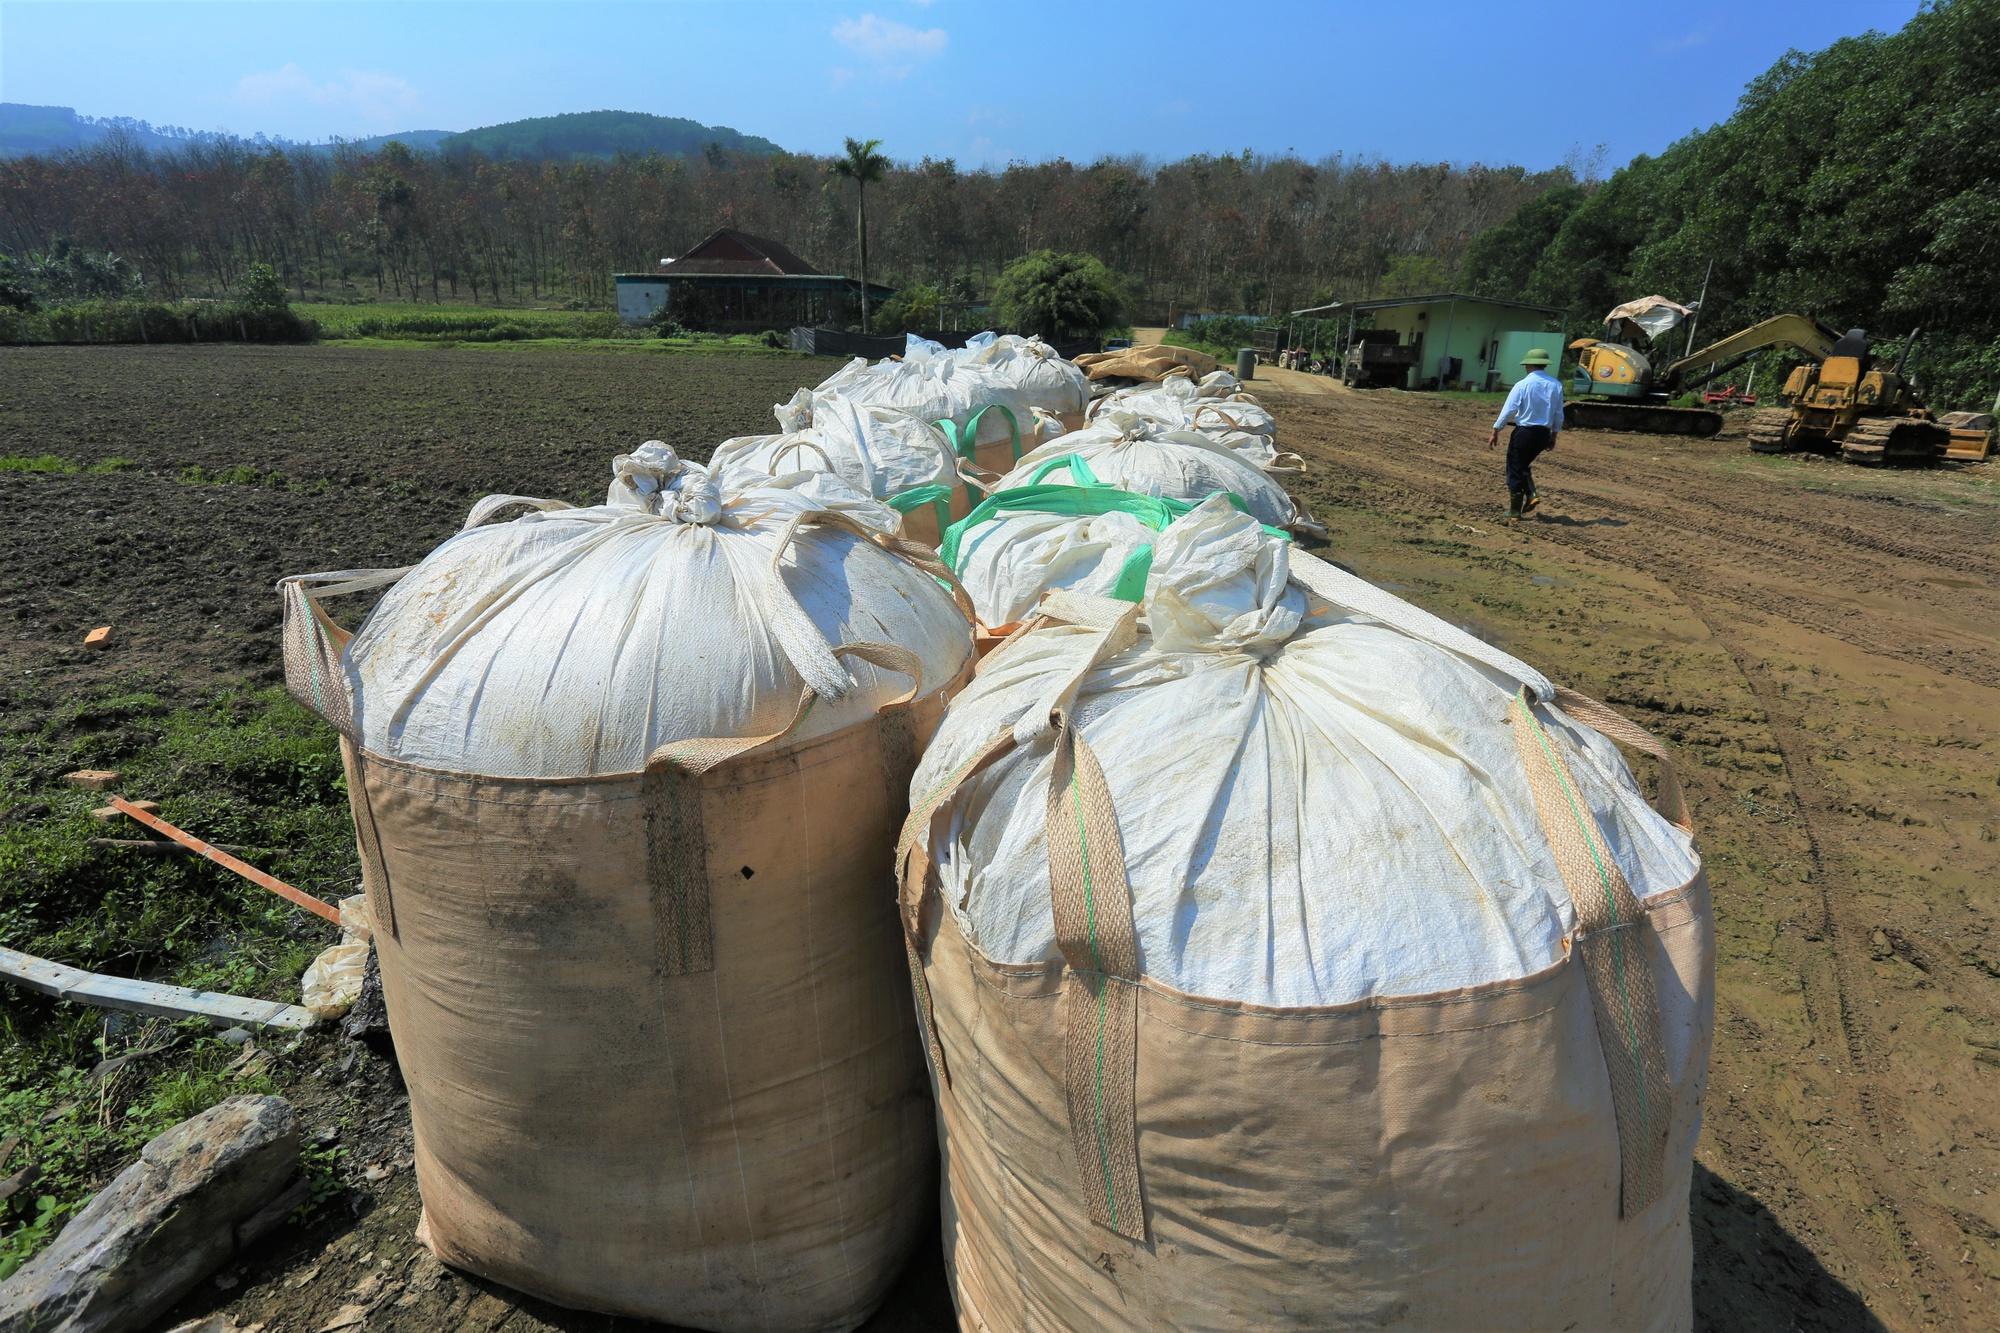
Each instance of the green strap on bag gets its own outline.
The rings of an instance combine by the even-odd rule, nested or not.
[[[940,484],[933,483],[913,488],[888,498],[886,503],[897,512],[905,515],[927,504],[935,509],[939,533],[944,532],[950,523],[949,513],[951,489]]]
[[[1066,486],[1042,483],[993,493],[980,502],[967,516],[945,530],[939,552],[941,560],[955,573],[960,569],[960,554],[965,538],[977,526],[1013,513],[1034,512],[1089,517],[1115,512],[1130,514],[1157,532],[1194,509],[1195,503],[1166,497],[1140,495],[1098,482],[1085,460],[1073,454],[1048,460],[1034,473],[1038,478],[1060,466],[1069,466],[1074,477],[1079,467],[1088,484]],[[1154,552],[1150,542],[1134,551],[1127,559],[1109,595],[1135,604],[1142,599]],[[1240,496],[1219,491],[1241,512],[1250,512]],[[1265,533],[1289,541],[1291,535],[1282,529],[1260,524]]]
[[[978,423],[988,411],[996,411],[1003,415],[1009,424],[1011,455],[1016,462],[1023,456],[1021,430],[1016,416],[1006,405],[994,403],[981,408],[970,417],[962,429],[950,418],[938,420],[934,423],[945,435],[954,452],[966,460],[972,460],[975,456]]]

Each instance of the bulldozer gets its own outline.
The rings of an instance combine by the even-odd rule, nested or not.
[[[1648,358],[1626,342],[1579,338],[1567,346],[1579,354],[1578,367],[1564,415],[1564,427],[1713,437],[1722,428],[1723,416],[1712,408],[1672,407],[1667,400],[1715,380],[1766,348],[1790,344],[1817,361],[1830,355],[1838,337],[1832,330],[1804,316],[1788,314],[1774,317],[1701,348],[1655,371]],[[1621,323],[1616,312],[1609,324]]]
[[[1937,420],[1916,396],[1904,371],[1918,335],[1912,331],[1893,370],[1878,368],[1865,331],[1852,328],[1836,340],[1823,356],[1794,368],[1780,393],[1786,407],[1758,411],[1750,421],[1749,436],[1752,451],[1773,453],[1804,449],[1838,452],[1844,460],[1861,464],[1933,462],[1944,458],[1954,442],[1952,425]]]

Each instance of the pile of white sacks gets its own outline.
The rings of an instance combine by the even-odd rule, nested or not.
[[[1173,378],[1101,399],[1038,340],[983,336],[961,352],[913,342],[902,360],[853,364],[777,409],[779,433],[726,441],[703,466],[654,441],[616,459],[603,506],[494,495],[418,566],[286,579],[287,685],[342,732],[369,918],[415,1125],[423,1240],[442,1260],[566,1304],[712,1330],[857,1327],[882,1301],[927,1227],[926,1182],[941,1173],[943,1252],[961,1328],[1612,1327],[1679,1333],[1692,1325],[1688,1197],[1713,1018],[1713,921],[1701,864],[1670,766],[1649,803],[1610,737],[1665,761],[1666,751],[1626,720],[1485,642],[1295,547],[1309,521],[1280,483],[1274,420],[1231,377]],[[353,635],[321,603],[388,587]]]
[[[935,548],[951,523],[965,519],[984,495],[1041,479],[1051,461],[1074,454],[1083,460],[1094,482],[1170,500],[1199,501],[1220,490],[1240,495],[1261,522],[1319,536],[1324,530],[1286,494],[1279,479],[1303,470],[1297,455],[1277,451],[1275,417],[1225,371],[1195,381],[1184,376],[1096,397],[1085,373],[1039,338],[980,333],[959,350],[911,336],[903,356],[872,363],[858,357],[833,375],[774,408],[777,432],[726,440],[710,460],[714,471],[777,478],[803,472],[829,474],[901,514],[901,534]]]

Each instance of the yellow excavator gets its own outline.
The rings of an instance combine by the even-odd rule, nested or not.
[[[1770,318],[1681,358],[1655,374],[1644,356],[1625,343],[1582,338],[1568,345],[1580,355],[1573,396],[1565,408],[1565,426],[1708,437],[1720,431],[1722,416],[1711,409],[1669,407],[1670,396],[1700,387],[1771,346],[1794,346],[1809,359],[1793,369],[1779,394],[1786,406],[1755,412],[1749,427],[1750,446],[1756,452],[1835,451],[1852,463],[1929,462],[1945,457],[1954,433],[1919,402],[1903,371],[1917,336],[1913,331],[1893,369],[1877,367],[1866,332],[1855,328],[1841,335],[1815,320],[1793,313]]]
[[[1695,351],[1655,371],[1647,357],[1625,342],[1578,338],[1567,346],[1578,354],[1578,366],[1565,409],[1565,427],[1713,437],[1722,427],[1722,414],[1714,409],[1671,407],[1668,400],[1722,376],[1758,352],[1773,346],[1793,345],[1817,362],[1830,355],[1839,336],[1813,319],[1788,314],[1774,317]]]
[[[1944,459],[1953,441],[1952,427],[1940,421],[1917,399],[1904,371],[1918,335],[1913,330],[1892,370],[1877,367],[1865,331],[1851,328],[1821,357],[1793,369],[1780,393],[1786,407],[1757,411],[1749,426],[1750,447],[1757,452],[1788,452],[1796,449],[1835,450],[1847,461],[1865,464],[1890,462],[1923,463]]]

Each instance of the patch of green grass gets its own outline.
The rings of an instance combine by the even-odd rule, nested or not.
[[[343,340],[337,345],[351,347],[488,351],[499,353],[556,348],[594,352],[653,354],[721,354],[789,357],[804,356],[787,348],[771,348],[754,335],[696,335],[683,339],[639,338],[537,338],[500,342],[467,342],[448,339],[408,339],[384,337],[356,337]]]
[[[330,489],[330,483],[325,479],[302,481],[279,471],[265,471],[243,464],[233,465],[227,468],[211,468],[196,464],[182,469],[177,480],[186,485],[223,485],[246,486],[311,493],[324,493]]]
[[[645,337],[645,329],[626,330],[614,312],[445,305],[373,303],[353,305],[301,305],[320,326],[322,337],[332,339],[375,338],[424,341],[447,340],[482,342],[508,342],[543,337]]]
[[[210,840],[252,847],[246,859],[310,893],[332,900],[353,892],[359,875],[336,735],[277,688],[229,691],[193,707],[173,708],[144,690],[29,695],[16,686],[2,711],[14,730],[0,740],[0,944],[90,970],[295,1003],[299,974],[335,934],[325,922],[197,857],[145,856],[90,845],[93,835],[141,836],[100,826],[88,813],[104,796],[66,787],[60,775],[81,766],[119,770],[122,794],[158,800],[166,817]],[[35,1184],[0,1206],[0,1277],[27,1259],[148,1137],[225,1097],[271,1090],[271,1077],[235,1067],[239,1049],[218,1041],[198,1021],[178,1026],[113,1015],[9,988],[0,992],[0,1136],[21,1135],[9,1173],[31,1162],[41,1173]],[[101,1060],[136,1050],[145,1057],[93,1078]]]
[[[1456,390],[1438,391],[1420,391],[1419,396],[1457,403],[1483,403],[1497,405],[1505,402],[1509,392],[1503,389],[1490,391],[1483,390],[1467,391]]]
[[[135,460],[115,457],[90,464],[83,464],[51,454],[34,456],[0,456],[0,472],[60,474],[69,475],[84,473],[110,473],[123,471],[136,466]]]
[[[1169,330],[1162,335],[1161,341],[1165,345],[1183,347],[1202,352],[1215,358],[1227,367],[1233,369],[1236,349],[1200,339],[1179,330]]]
[[[238,1065],[241,1048],[218,1040],[199,1022],[172,1025],[154,1019],[116,1036],[95,1035],[88,1061],[44,1068],[13,1056],[0,1062],[0,1121],[17,1140],[7,1169],[33,1168],[36,1173],[29,1188],[13,1198],[0,1218],[0,1282],[5,1280],[56,1234],[89,1201],[102,1178],[122,1167],[146,1142],[168,1128],[230,1097],[273,1092],[273,1080],[264,1065]],[[102,1014],[88,1014],[93,1030],[111,1031]]]

